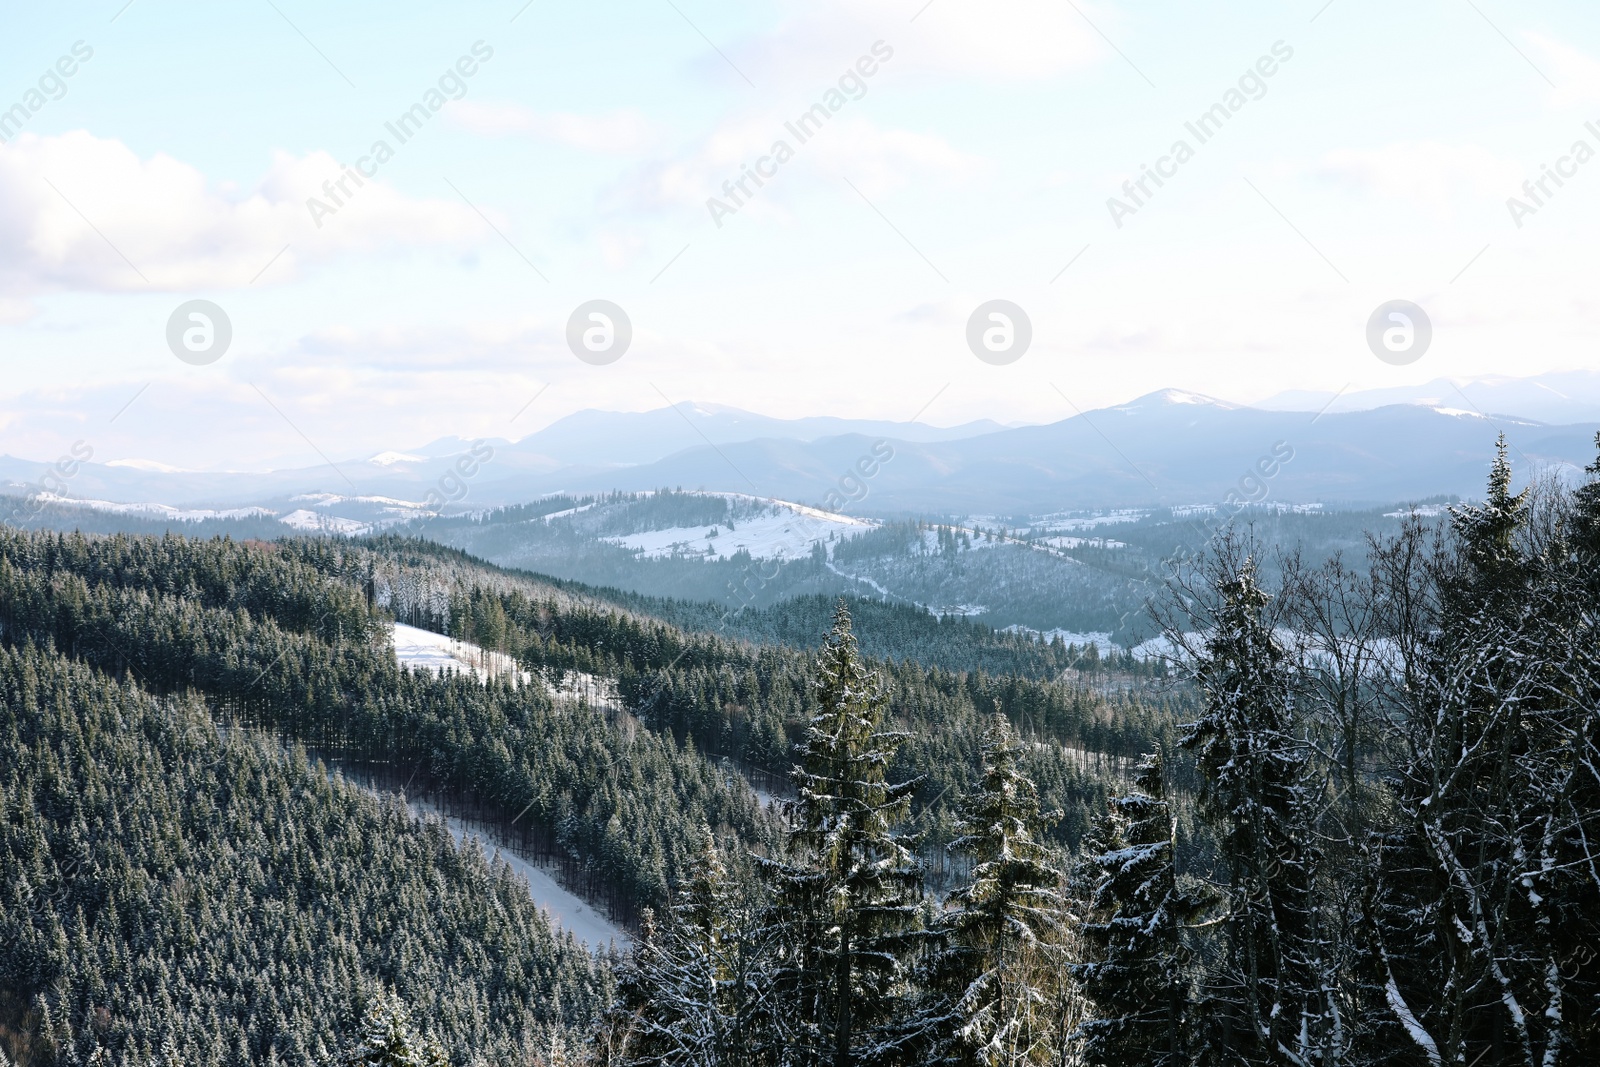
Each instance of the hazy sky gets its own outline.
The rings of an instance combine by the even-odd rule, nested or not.
[[[1600,143],[1600,14],[1591,3],[1466,0],[1110,4],[1077,0],[844,0],[727,4],[682,0],[311,4],[304,0],[4,5],[0,42],[0,396],[0,452],[43,458],[88,439],[98,459],[137,458],[195,468],[305,462],[417,445],[445,434],[518,437],[579,408],[643,409],[689,398],[785,416],[824,414],[931,420],[1050,421],[1169,385],[1248,402],[1288,388],[1368,388],[1457,376],[1594,367]],[[1434,324],[1431,349],[1408,367],[1378,361],[1364,336],[1372,310],[1393,298],[1417,302]],[[1032,348],[1009,366],[988,365],[967,348],[968,316],[991,298],[1016,302],[1032,319]],[[591,298],[614,301],[633,322],[629,351],[607,366],[579,361],[567,347],[568,317]],[[207,366],[181,362],[168,347],[168,318],[192,298],[220,305],[233,328],[227,353]],[[828,118],[803,141],[790,127],[816,104]]]

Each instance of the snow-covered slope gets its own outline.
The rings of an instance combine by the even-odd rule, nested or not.
[[[367,533],[371,528],[369,524],[337,516],[324,514],[305,509],[299,509],[281,517],[279,521],[298,531],[314,533],[329,533],[347,536],[357,536]]]
[[[158,503],[123,503],[110,501],[78,498],[47,492],[36,493],[38,501],[111,513],[181,522],[200,522],[208,520],[238,519],[274,515],[270,509],[258,506],[218,510],[208,509],[184,509]]]
[[[759,514],[743,516],[733,523],[703,527],[675,527],[606,538],[610,541],[633,550],[647,558],[683,554],[701,555],[707,558],[726,559],[743,550],[758,559],[795,559],[809,554],[814,543],[829,541],[830,537],[858,534],[877,525],[873,522],[782,500],[766,500],[741,494],[717,493],[705,495],[719,496],[746,504],[759,503],[767,505]]]
[[[478,646],[430,631],[397,622],[393,624],[393,642],[397,658],[402,666],[428,670],[437,676],[448,669],[461,673],[470,672],[482,680],[492,676],[510,675],[524,682],[531,678],[527,672],[517,670],[515,661],[505,654],[487,651]]]
[[[459,844],[472,837],[486,853],[492,856],[496,851],[516,873],[528,881],[531,898],[564,930],[570,932],[593,951],[603,950],[614,941],[620,950],[631,945],[631,936],[609,921],[589,904],[559,884],[550,872],[511,853],[500,851],[485,832],[443,812],[425,801],[408,799],[408,805],[417,815],[441,818]]]

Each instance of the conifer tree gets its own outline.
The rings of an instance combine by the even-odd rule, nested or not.
[[[705,847],[662,925],[647,914],[634,959],[619,981],[621,1008],[626,1015],[624,1049],[617,1062],[628,1067],[714,1067],[731,1061],[742,1044],[740,1010],[744,1000],[741,933],[735,928],[739,916],[715,842],[707,830]]]
[[[1005,716],[996,713],[983,737],[982,780],[961,803],[960,836],[947,848],[973,858],[971,881],[953,893],[940,930],[951,944],[947,965],[955,978],[955,1013],[958,1061],[988,1067],[1009,1067],[1046,1062],[1057,1043],[1051,1027],[1064,969],[1059,943],[1064,916],[1059,888],[1063,878],[1042,838],[1045,825],[1036,788],[1019,764],[1024,750]]]
[[[766,926],[776,945],[770,986],[776,1006],[774,1038],[786,1064],[856,1067],[907,1062],[915,1035],[908,1032],[911,964],[920,943],[921,868],[912,851],[914,840],[894,833],[908,811],[917,781],[889,783],[887,774],[894,752],[906,736],[885,727],[886,696],[878,678],[861,661],[847,606],[839,602],[832,628],[816,660],[814,687],[818,708],[807,728],[793,779],[797,795],[786,860],[764,862],[774,895]]]
[[[1074,968],[1093,1007],[1093,1018],[1082,1026],[1084,1062],[1095,1067],[1185,1067],[1188,1063],[1188,958],[1183,945],[1183,927],[1198,915],[1204,903],[1197,894],[1180,889],[1177,881],[1174,820],[1166,797],[1160,756],[1151,753],[1141,764],[1135,782],[1138,791],[1114,798],[1097,853],[1090,859],[1098,873],[1084,933],[1095,959]]]
[[[1194,673],[1205,702],[1202,716],[1191,726],[1182,743],[1195,753],[1200,776],[1199,809],[1216,829],[1229,882],[1221,965],[1209,973],[1201,1002],[1207,1029],[1199,1052],[1208,1063],[1309,1063],[1326,1030],[1336,1029],[1328,1004],[1317,1004],[1322,983],[1311,882],[1316,855],[1311,845],[1312,809],[1305,783],[1306,752],[1292,733],[1292,691],[1287,659],[1277,641],[1267,609],[1272,598],[1258,585],[1253,558],[1240,558],[1231,540],[1215,558],[1213,621]]]
[[[343,1067],[448,1067],[448,1061],[440,1044],[431,1038],[419,1035],[412,1022],[409,1008],[393,993],[383,993],[365,1011],[356,1037],[340,1061]]]

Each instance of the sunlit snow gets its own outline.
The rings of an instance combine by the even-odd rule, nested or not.
[[[871,528],[876,524],[869,521],[782,501],[771,501],[771,509],[760,514],[743,517],[732,523],[692,527],[677,527],[607,538],[648,558],[690,554],[725,560],[744,549],[755,559],[794,559],[809,555],[813,543],[827,540],[830,535],[850,536]],[[737,494],[713,494],[741,500],[756,500]]]

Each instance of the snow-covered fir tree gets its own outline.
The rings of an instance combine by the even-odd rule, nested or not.
[[[1141,762],[1135,782],[1138,790],[1112,799],[1110,812],[1090,861],[1098,875],[1083,931],[1092,959],[1073,968],[1093,1006],[1093,1017],[1082,1026],[1084,1063],[1097,1067],[1185,1067],[1189,1062],[1189,978],[1182,929],[1198,915],[1205,904],[1197,893],[1180,888],[1177,875],[1174,817],[1166,798],[1163,767],[1159,755],[1151,754]]]
[[[950,946],[940,962],[944,980],[953,986],[954,1062],[992,1067],[1018,1067],[1049,1062],[1060,1044],[1056,1024],[1060,999],[1070,994],[1061,942],[1065,918],[1060,891],[1062,876],[1042,838],[1045,823],[1035,785],[1019,766],[1025,750],[1004,716],[996,713],[983,737],[982,778],[972,793],[962,799],[958,838],[947,847],[972,859],[971,880],[952,893],[940,927]]]
[[[886,727],[887,696],[878,678],[861,661],[848,610],[841,600],[831,630],[817,658],[814,688],[819,708],[807,727],[793,781],[796,793],[786,859],[764,863],[774,898],[763,926],[772,940],[771,993],[776,1005],[771,1055],[787,1067],[860,1067],[911,1062],[916,1036],[907,1025],[912,999],[912,965],[921,944],[921,868],[909,839],[894,832],[908,812],[916,782],[889,783],[888,768],[905,735]]]
[[[1223,1064],[1288,1063],[1309,1066],[1338,1026],[1324,988],[1312,890],[1312,804],[1305,778],[1307,751],[1292,733],[1292,685],[1287,657],[1277,641],[1267,610],[1271,597],[1258,585],[1255,561],[1229,541],[1214,559],[1212,624],[1194,673],[1204,700],[1203,712],[1182,740],[1195,755],[1200,778],[1199,809],[1215,828],[1227,877],[1227,913],[1222,925],[1222,963],[1208,971],[1199,1006],[1204,1026],[1197,1051],[1204,1062]]]
[[[743,946],[736,928],[740,911],[729,890],[725,869],[711,834],[706,830],[704,849],[662,924],[646,914],[635,955],[619,979],[620,1030],[614,1062],[621,1067],[713,1067],[734,1061],[743,1044],[741,1008],[746,1003],[743,969]]]
[[[390,992],[378,996],[365,1010],[355,1038],[340,1060],[341,1067],[448,1067],[448,1059],[438,1042],[418,1032],[412,1021],[409,1009],[401,999]]]

